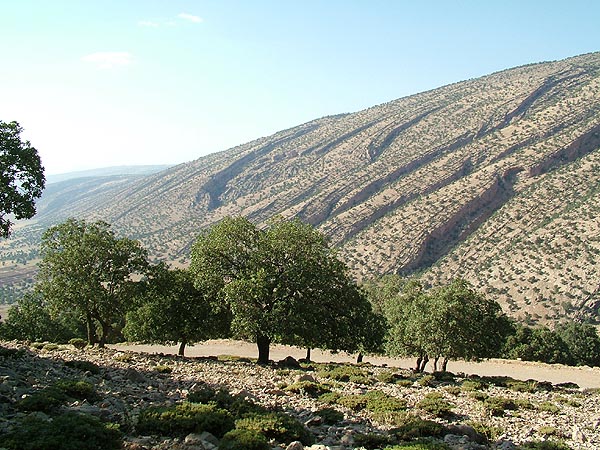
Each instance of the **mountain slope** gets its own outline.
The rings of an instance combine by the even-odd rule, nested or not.
[[[460,274],[497,299],[514,315],[550,321],[585,303],[592,306],[599,281],[591,269],[598,263],[600,247],[597,228],[600,145],[600,54],[594,53],[561,61],[529,65],[454,84],[350,114],[326,117],[111,189],[82,201],[73,201],[63,214],[106,219],[123,233],[141,239],[155,257],[186,264],[189,247],[199,230],[228,215],[245,215],[260,223],[275,215],[296,216],[316,226],[329,235],[359,279],[378,273],[422,273],[433,283]],[[50,223],[55,218],[42,212],[37,223]]]

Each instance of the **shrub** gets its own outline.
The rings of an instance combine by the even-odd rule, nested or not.
[[[484,402],[489,396],[487,393],[476,391],[469,393],[469,397],[478,401]]]
[[[506,410],[516,410],[517,406],[513,400],[503,397],[488,397],[484,402],[484,406],[489,412],[492,416],[503,416]]]
[[[96,391],[94,386],[90,383],[85,381],[67,380],[57,381],[54,386],[61,391],[67,396],[79,400],[86,400],[93,402],[99,399],[99,397]]]
[[[560,408],[556,405],[554,403],[547,401],[545,401],[538,404],[537,409],[540,411],[545,411],[550,413],[553,414],[560,412]]]
[[[270,446],[265,436],[258,432],[252,430],[240,429],[234,429],[225,434],[219,444],[218,450],[269,450]]]
[[[325,378],[329,378],[337,381],[348,382],[347,381],[364,384],[369,384],[371,380],[368,373],[362,369],[358,367],[350,365],[339,365],[331,368],[322,370],[318,372],[318,375]]]
[[[457,396],[460,394],[461,390],[461,388],[457,386],[446,386],[444,390],[451,395]]]
[[[89,372],[92,374],[99,374],[100,370],[99,366],[94,363],[88,361],[82,360],[73,360],[69,361],[65,361],[65,366],[85,372]]]
[[[464,380],[461,385],[461,389],[466,392],[479,391],[485,389],[486,387],[481,381],[473,380]]]
[[[368,434],[357,433],[354,437],[354,442],[355,446],[365,448],[370,450],[372,449],[383,448],[392,442],[390,437],[382,434],[374,433],[366,433]]]
[[[154,369],[156,372],[161,373],[168,374],[172,372],[172,367],[164,365],[157,365]]]
[[[302,424],[292,417],[284,413],[272,412],[259,414],[255,413],[236,421],[235,425],[237,429],[250,430],[262,434],[268,439],[273,439],[279,442],[289,443],[296,440],[300,441],[305,445],[311,445],[313,442],[313,437],[307,429]]]
[[[81,338],[73,338],[69,340],[68,343],[72,345],[76,348],[81,350],[82,349],[87,346],[87,341]]]
[[[435,385],[435,381],[436,381],[435,377],[432,375],[423,375],[422,377],[418,379],[417,383],[421,386],[426,387],[431,387]]]
[[[383,383],[394,383],[400,378],[397,374],[392,371],[383,371],[376,375],[377,380]]]
[[[451,410],[454,406],[450,402],[446,401],[441,393],[437,392],[431,392],[426,395],[422,400],[418,402],[417,407],[423,410],[436,417],[446,417],[451,414]]]
[[[353,395],[346,395],[342,396],[337,399],[337,403],[354,411],[361,411],[366,407],[367,403],[367,399],[365,395],[355,394]]]
[[[543,435],[546,436],[560,436],[561,434],[560,430],[554,427],[550,426],[540,426],[538,430],[538,433]]]
[[[60,349],[60,347],[58,344],[52,343],[48,343],[43,346],[43,350],[50,351],[55,351]]]
[[[32,417],[25,418],[14,430],[0,436],[0,446],[9,450],[114,450],[121,448],[121,442],[120,433],[114,424],[104,423],[97,418],[86,414],[67,413],[55,417],[50,421]]]
[[[333,408],[322,408],[314,413],[321,418],[324,424],[333,425],[343,420],[344,418],[344,414],[337,410]]]
[[[427,437],[438,437],[442,435],[444,431],[444,427],[440,424],[434,421],[428,420],[424,420],[417,416],[405,414],[402,419],[395,423],[396,427],[388,431],[400,441],[406,441],[418,438]]]
[[[465,424],[472,427],[476,432],[486,438],[488,442],[497,440],[503,433],[503,429],[486,423],[476,422],[466,422]]]
[[[328,387],[322,384],[317,383],[309,381],[301,381],[286,387],[286,388],[283,390],[299,394],[306,395],[315,398],[332,391]]]
[[[395,412],[405,410],[407,405],[405,400],[390,396],[380,391],[368,391],[365,395],[367,401],[366,405],[366,409],[371,412],[376,413]]]
[[[35,392],[19,400],[16,405],[17,409],[29,412],[38,411],[47,413],[53,410],[62,404],[67,398],[64,393],[57,389],[46,388],[40,391]]]
[[[215,405],[219,408],[229,411],[235,418],[239,418],[246,414],[254,412],[265,412],[265,408],[239,396],[233,396],[226,389],[222,388],[215,389],[205,383],[188,394],[187,401],[194,403],[211,404]]]
[[[168,407],[150,407],[140,412],[136,428],[139,433],[144,434],[158,434],[172,436],[207,431],[218,437],[222,437],[227,432],[234,428],[234,420],[232,416],[229,412],[214,405],[199,404],[187,402]]]
[[[9,359],[17,359],[21,358],[25,356],[25,350],[23,349],[5,348],[7,347],[0,346],[0,358]]]
[[[338,403],[339,399],[341,398],[341,394],[340,394],[336,392],[328,392],[318,397],[318,400],[324,403],[329,404],[333,404]]]

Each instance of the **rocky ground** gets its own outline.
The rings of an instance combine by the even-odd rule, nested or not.
[[[228,360],[213,358],[182,358],[169,355],[152,355],[112,349],[85,348],[80,350],[70,345],[35,348],[19,342],[2,342],[0,351],[0,433],[9,433],[28,416],[50,420],[47,414],[39,411],[29,412],[16,408],[21,400],[61,380],[83,380],[92,384],[99,396],[92,400],[69,400],[60,406],[61,410],[86,413],[120,425],[125,433],[123,447],[131,450],[154,449],[202,450],[218,447],[219,441],[206,433],[183,436],[144,436],[135,430],[140,411],[152,405],[172,405],[185,401],[188,394],[204,384],[224,388],[264,406],[283,411],[301,421],[314,436],[316,444],[304,447],[300,443],[271,442],[273,448],[337,450],[374,446],[375,438],[389,436],[407,414],[443,424],[443,431],[432,442],[446,443],[450,449],[513,449],[531,441],[562,441],[571,449],[600,449],[600,395],[595,390],[541,383],[520,383],[509,379],[417,376],[405,370],[367,365],[349,368],[351,382],[334,375],[334,367],[342,374],[349,366],[304,365],[298,368],[276,364],[264,367],[247,360]],[[387,398],[396,398],[405,403],[404,412],[387,412],[376,409],[361,408],[348,401],[331,402],[331,397],[356,399],[373,391],[383,392]],[[330,406],[343,414],[343,419],[326,426],[316,412]],[[332,392],[327,404],[308,389],[297,389],[304,382],[305,387],[318,386]],[[426,396],[448,406],[449,412],[429,407],[423,400]],[[69,361],[90,361],[101,369],[96,373],[83,370],[81,365]],[[494,409],[493,404],[504,405]],[[373,439],[364,441],[366,435]]]

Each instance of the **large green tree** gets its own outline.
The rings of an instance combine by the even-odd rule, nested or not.
[[[17,219],[31,218],[35,213],[35,199],[40,197],[45,185],[45,179],[40,159],[36,149],[31,146],[30,142],[21,140],[20,134],[23,130],[17,122],[4,122],[0,119],[0,237],[9,237],[11,230],[10,214]]]
[[[141,284],[138,297],[138,303],[137,307],[128,312],[124,332],[125,337],[130,340],[161,344],[169,344],[180,343],[178,354],[184,356],[186,344],[192,344],[212,338],[224,337],[229,329],[229,315],[227,309],[214,309],[202,291],[196,288],[191,273],[185,269],[170,269],[163,264],[159,264],[151,269],[148,277]]]
[[[499,355],[507,336],[511,330],[510,321],[503,313],[498,303],[478,293],[465,280],[457,279],[448,285],[427,291],[417,282],[409,282],[398,297],[389,299],[385,307],[387,318],[390,325],[387,343],[387,348],[390,355],[417,356],[417,369],[422,371],[430,358],[434,358],[434,370],[436,370],[438,359],[443,358],[441,369],[446,370],[447,361],[453,359],[475,360]]]
[[[226,218],[201,234],[192,249],[190,270],[194,273],[197,285],[219,304],[227,305],[232,315],[232,331],[236,337],[257,343],[260,363],[268,362],[271,342],[352,351],[359,349],[366,342],[364,328],[371,323],[368,319],[372,313],[368,302],[348,275],[347,267],[339,261],[322,233],[298,220],[274,220],[261,230],[245,218]]]
[[[56,310],[71,309],[78,313],[87,326],[89,344],[103,345],[116,324],[122,323],[135,291],[134,276],[143,274],[147,267],[147,252],[137,241],[116,236],[108,223],[101,221],[88,223],[84,220],[69,219],[65,222],[50,228],[43,234],[41,245],[41,259],[36,287],[44,296],[49,305]]]

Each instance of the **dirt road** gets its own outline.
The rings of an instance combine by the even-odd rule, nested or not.
[[[582,388],[600,388],[600,368],[580,367],[572,367],[561,365],[552,365],[540,363],[491,359],[479,363],[458,361],[451,361],[448,365],[448,370],[455,373],[477,374],[483,376],[509,376],[521,380],[534,379],[540,381],[548,381],[554,383],[574,382]],[[186,348],[186,357],[229,355],[254,358],[258,355],[256,345],[240,341],[224,340],[212,340]],[[129,345],[119,344],[111,347],[117,349],[153,353],[176,354],[178,346],[169,346]],[[316,362],[354,362],[357,355],[350,355],[343,353],[334,354],[314,349],[311,354],[311,359]],[[275,361],[281,360],[287,356],[292,356],[297,359],[305,357],[306,351],[298,348],[280,345],[271,345],[270,358]],[[374,357],[365,357],[363,361],[378,365],[387,365],[391,367],[412,368],[416,362],[412,359],[405,359]],[[432,370],[431,366],[427,366],[427,370]]]

